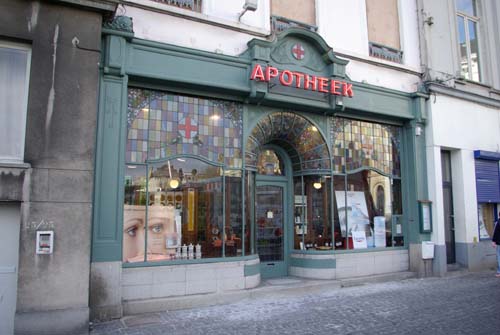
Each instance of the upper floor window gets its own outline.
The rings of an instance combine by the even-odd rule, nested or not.
[[[201,12],[202,8],[202,1],[200,0],[151,0],[153,1],[166,4],[169,5],[174,6],[185,9],[190,10],[197,12]]]
[[[366,0],[367,23],[369,44],[369,54],[371,56],[398,63],[402,63],[402,54],[400,40],[398,4],[398,0]]]
[[[478,35],[478,31],[479,19],[475,0],[456,0],[458,37],[459,41],[460,67],[461,75],[470,80],[479,81],[481,80]]]
[[[315,0],[271,0],[271,26],[273,31],[282,31],[290,27],[300,27],[314,31],[317,31],[315,8]]]
[[[24,156],[24,149],[28,92],[31,51],[29,47],[22,45],[0,41],[0,161],[18,163],[23,162]]]

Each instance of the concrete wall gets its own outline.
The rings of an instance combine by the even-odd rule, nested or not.
[[[102,14],[72,7],[64,7],[46,2],[6,0],[0,3],[0,32],[11,39],[32,45],[32,57],[26,130],[25,161],[31,165],[31,179],[26,188],[25,202],[21,205],[21,244],[19,258],[19,274],[16,321],[16,332],[27,334],[85,333],[88,328],[88,310],[92,187],[96,121],[98,70]],[[51,230],[55,232],[53,255],[35,255],[36,230]],[[75,46],[76,39],[84,50]]]
[[[290,275],[299,277],[317,279],[340,279],[391,273],[405,271],[409,271],[409,255],[408,250],[385,250],[383,251],[375,251],[363,253],[354,253],[332,254],[319,255],[315,254],[292,254],[291,257],[297,259],[301,259],[304,266],[291,266],[289,271]],[[335,261],[335,267],[328,267],[319,265],[322,260],[324,264],[329,261]]]
[[[256,287],[260,284],[260,273],[248,273],[245,268],[259,266],[259,258],[254,259],[246,260],[212,263],[194,264],[132,268],[124,268],[121,272],[121,278],[106,276],[109,285],[114,285],[116,290],[121,290],[120,295],[124,315],[166,310],[213,305],[220,303],[224,298],[224,293],[244,290]]]

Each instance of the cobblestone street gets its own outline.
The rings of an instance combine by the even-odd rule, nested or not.
[[[318,294],[290,294],[286,296],[271,295],[267,297],[242,300],[234,304],[131,316],[118,320],[94,325],[91,335],[108,335],[199,334],[210,335],[221,334],[225,335],[234,334],[424,334],[428,335],[441,334],[500,334],[500,278],[495,278],[492,271],[491,272],[468,273],[442,278],[410,279],[399,281],[369,284],[326,290]]]

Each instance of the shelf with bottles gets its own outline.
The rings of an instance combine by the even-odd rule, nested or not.
[[[307,235],[307,215],[306,210],[307,196],[297,195],[296,194],[294,204],[294,226],[296,235]]]

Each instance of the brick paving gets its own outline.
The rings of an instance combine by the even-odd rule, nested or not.
[[[233,304],[156,313],[126,317],[120,320],[96,324],[90,335],[149,335],[170,334],[181,335],[280,334],[423,334],[427,335],[452,334],[500,334],[500,278],[495,278],[493,272],[479,272],[441,278],[411,279],[381,283],[373,283],[356,286],[333,289],[327,289],[323,292],[312,294],[290,294],[286,296],[276,296],[271,294],[266,297],[245,299]]]

